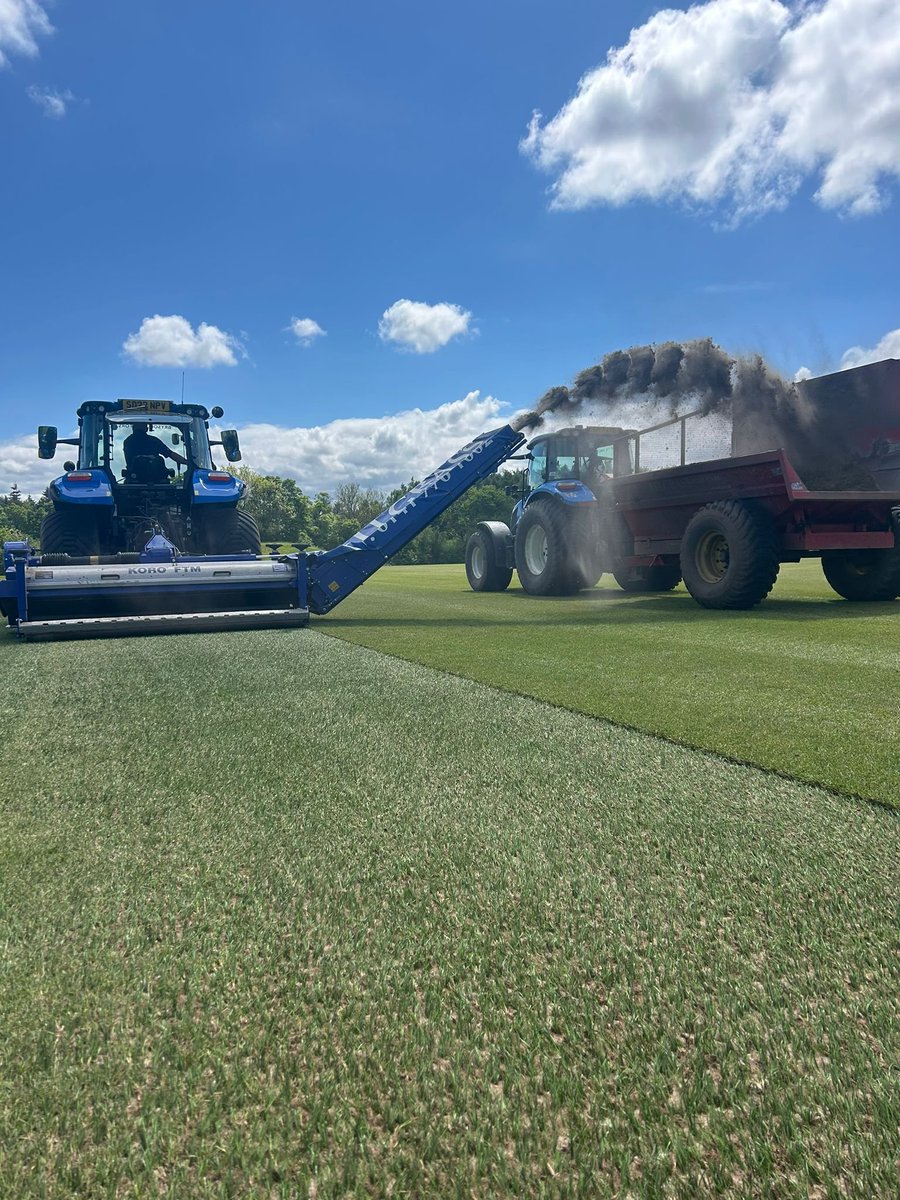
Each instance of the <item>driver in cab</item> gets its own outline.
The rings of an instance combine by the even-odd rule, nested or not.
[[[149,433],[149,422],[135,422],[131,434],[124,440],[123,449],[127,468],[132,470],[137,459],[144,457],[156,458],[161,468],[164,466],[163,459],[168,458],[181,465],[186,465],[187,459],[176,452],[160,439]]]

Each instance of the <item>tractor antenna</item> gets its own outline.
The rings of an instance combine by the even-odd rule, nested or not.
[[[184,403],[184,393],[185,377],[185,373],[183,370],[182,374],[181,397],[181,402]]]

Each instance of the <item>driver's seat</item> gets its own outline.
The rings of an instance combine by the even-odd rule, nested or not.
[[[136,456],[123,471],[123,480],[127,483],[157,484],[168,483],[175,473],[167,468],[162,457],[156,454]]]

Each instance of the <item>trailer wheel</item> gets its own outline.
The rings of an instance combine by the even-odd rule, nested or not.
[[[698,511],[689,522],[682,540],[680,563],[685,586],[696,601],[704,607],[715,609],[750,609],[768,595],[778,575],[779,561],[777,540],[773,525],[765,513],[738,501],[717,501]]]
[[[628,593],[643,593],[672,591],[682,579],[680,566],[663,564],[653,566],[623,567],[613,572],[614,578],[621,589]]]
[[[585,586],[584,576],[578,566],[573,547],[573,526],[567,515],[556,503],[549,501],[537,501],[527,506],[517,525],[515,540],[515,556],[516,568],[523,589],[533,595],[573,595]]]
[[[235,508],[227,508],[217,512],[204,514],[204,541],[207,554],[222,554],[261,553],[261,543],[258,527],[253,517],[245,511]]]
[[[826,579],[835,592],[850,601],[890,601],[900,596],[900,548],[880,550],[862,550],[827,553],[822,556],[822,568]]]
[[[54,511],[46,516],[41,524],[39,541],[41,553],[60,553],[75,557],[90,557],[100,554],[99,531],[95,515]]]
[[[508,589],[512,576],[512,569],[500,560],[496,543],[488,529],[476,528],[468,539],[465,550],[466,575],[470,586],[475,592],[500,592]]]

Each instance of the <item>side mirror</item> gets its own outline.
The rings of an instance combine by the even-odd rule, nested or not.
[[[223,409],[219,406],[214,406],[211,411],[211,416],[215,419],[221,418],[224,414]]]
[[[55,456],[58,436],[58,432],[57,427],[49,426],[38,426],[38,454],[40,459],[51,459]]]
[[[225,452],[226,457],[229,462],[236,462],[241,460],[241,453],[238,434],[236,430],[223,430],[221,434],[221,443]]]
[[[504,490],[505,494],[510,497],[519,494],[521,491],[521,484],[513,484],[509,485],[505,485]]]

